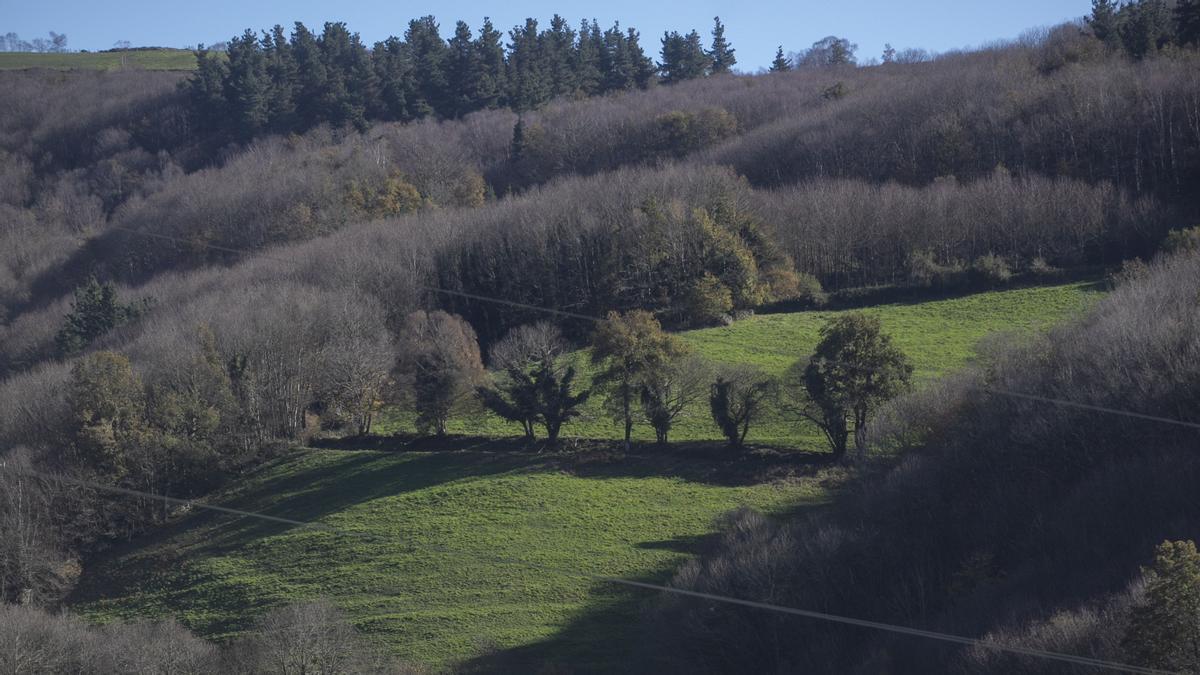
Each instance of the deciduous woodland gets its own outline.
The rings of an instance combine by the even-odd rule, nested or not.
[[[788,56],[782,46],[769,72],[742,74],[719,18],[709,31],[646,36],[625,25],[531,20],[504,33],[486,19],[477,31],[461,20],[448,40],[433,17],[414,19],[400,35],[368,46],[343,23],[240,34],[222,50],[199,50],[194,72],[0,71],[0,633],[0,670],[18,672],[419,672],[423,670],[604,669],[598,664],[529,655],[529,636],[471,634],[430,665],[388,642],[404,629],[373,624],[331,590],[289,602],[246,600],[240,633],[222,632],[188,614],[209,601],[180,593],[162,605],[101,627],[61,612],[103,615],[96,588],[121,596],[129,588],[97,574],[146,543],[170,541],[195,523],[188,500],[218,503],[315,443],[452,448],[454,420],[479,420],[483,444],[514,453],[544,452],[569,470],[646,453],[718,465],[705,480],[735,484],[747,466],[791,466],[779,490],[798,482],[825,495],[820,507],[733,512],[680,563],[645,575],[683,589],[983,639],[985,646],[951,646],[684,597],[652,596],[619,618],[637,669],[676,672],[1062,672],[1063,665],[991,648],[1033,648],[1180,672],[1200,669],[1200,466],[1196,438],[1200,407],[1200,4],[1193,0],[1094,1],[1089,17],[969,51],[936,55],[891,49],[871,61],[834,35]],[[842,310],[1084,280],[1107,294],[1058,325],[987,338],[963,371],[920,373],[880,315]],[[786,372],[703,360],[681,332],[755,321],[770,313],[827,311],[813,352],[788,345]],[[794,428],[802,448],[763,447],[752,434],[763,423]],[[613,421],[613,435],[579,440],[569,430],[596,415]],[[397,437],[380,432],[381,420],[416,420]],[[558,618],[562,635],[586,634],[591,624]],[[703,427],[709,441],[678,443],[679,430]],[[477,637],[493,647],[462,651]]]

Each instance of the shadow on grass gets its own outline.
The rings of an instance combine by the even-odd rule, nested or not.
[[[805,311],[834,311],[853,310],[886,305],[916,305],[936,301],[958,299],[989,292],[1039,288],[1086,282],[1083,290],[1090,292],[1109,291],[1104,278],[1107,269],[1098,265],[1059,271],[1056,275],[1040,276],[1029,273],[1018,273],[1008,283],[994,284],[967,283],[943,287],[929,287],[889,285],[854,287],[831,293],[826,304],[816,307],[800,301],[783,301],[758,308],[755,313],[764,315],[793,313]]]
[[[207,501],[224,507],[309,523],[379,498],[417,491],[442,484],[508,473],[564,472],[584,478],[669,477],[724,486],[739,486],[816,473],[828,464],[827,455],[776,452],[754,448],[734,455],[721,445],[699,443],[663,449],[650,444],[636,445],[626,453],[618,442],[582,442],[553,452],[520,439],[448,438],[365,438],[322,441],[319,445],[331,450],[320,454],[292,452],[246,474],[235,489]],[[108,597],[126,598],[132,590],[149,595],[162,616],[187,611],[189,628],[210,636],[248,629],[258,614],[275,602],[269,589],[228,578],[218,585],[221,593],[212,597],[211,570],[189,566],[193,557],[220,556],[250,547],[265,538],[300,533],[304,526],[209,511],[196,510],[137,539],[89,559],[89,571],[67,601],[71,605],[103,604]],[[561,635],[547,643],[488,658],[545,661],[550,653],[556,662],[592,663],[606,655],[610,640],[622,640],[638,610],[633,599],[598,600],[594,607],[570,622]],[[640,543],[639,547],[697,555],[705,549],[708,537],[684,537]],[[340,541],[321,539],[296,539],[290,545],[336,552]],[[629,590],[607,585],[600,587],[598,598],[625,597]],[[663,582],[674,570],[660,570],[646,580]],[[236,618],[230,619],[230,607],[238,608]],[[241,564],[254,565],[252,556]]]
[[[307,455],[290,454],[269,463],[249,474],[247,487],[228,495],[217,495],[205,501],[231,509],[307,523],[377,498],[409,492],[444,483],[531,468],[530,456],[464,452],[458,453],[391,455],[365,452],[344,454],[310,467],[304,466]],[[71,605],[103,601],[112,589],[148,588],[183,573],[186,578],[188,560],[195,549],[202,549],[204,555],[219,555],[237,550],[261,539],[302,530],[306,526],[199,509],[137,538],[95,555],[88,563],[89,570],[66,602]],[[258,606],[248,595],[244,607]],[[286,470],[289,463],[300,465],[295,471]],[[279,475],[265,479],[258,478],[271,473]]]
[[[656,594],[652,591],[643,591],[607,584],[596,586],[591,593],[595,599],[582,611],[574,615],[560,631],[548,639],[512,649],[490,650],[458,663],[456,673],[605,673],[626,670],[639,649],[638,618]],[[663,579],[642,577],[641,581],[661,583]]]
[[[811,476],[834,464],[829,453],[777,449],[763,446],[749,446],[740,450],[733,450],[723,443],[703,441],[675,443],[665,447],[652,442],[634,441],[627,452],[620,441],[568,439],[552,449],[542,441],[529,441],[522,438],[492,438],[457,435],[430,437],[399,435],[388,437],[369,436],[319,440],[313,443],[315,447],[353,452],[368,450],[397,453],[426,453],[466,457],[478,453],[493,457],[495,462],[512,462],[511,469],[563,471],[582,478],[615,478],[670,477],[722,487],[748,486],[781,479]]]

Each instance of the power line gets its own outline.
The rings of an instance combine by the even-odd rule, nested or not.
[[[1032,657],[1129,673],[1159,675],[1169,672],[1134,665],[1040,649],[1001,644],[982,639],[856,618],[656,584],[528,561],[504,556],[482,555],[450,550],[440,546],[410,545],[411,549],[450,555],[477,562],[510,564],[561,575],[645,590],[651,590],[696,599],[892,633]],[[10,467],[7,462],[0,462],[0,471],[51,481],[70,483],[97,490],[191,506],[225,514],[252,518],[338,534],[360,536],[364,534],[351,532],[325,524],[301,521],[124,488],[112,486],[76,478]]]
[[[1200,429],[1200,424],[1177,419],[1145,414],[1137,412],[1078,402],[1004,390],[986,386],[979,386],[967,385],[972,389],[992,394],[1080,409],[1112,414],[1196,429]]]

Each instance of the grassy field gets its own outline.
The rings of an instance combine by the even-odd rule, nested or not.
[[[0,53],[0,70],[10,70],[40,68],[63,70],[110,70],[131,69],[186,71],[196,69],[196,58],[190,50],[166,49],[147,50],[128,50],[112,52],[70,53],[28,53],[22,52]]]
[[[504,657],[581,662],[612,669],[635,642],[631,623],[646,593],[495,560],[501,557],[625,578],[662,581],[703,542],[720,514],[743,505],[774,513],[814,506],[826,498],[825,480],[812,465],[763,465],[759,467],[668,456],[567,458],[471,451],[402,454],[303,449],[269,464],[220,499],[226,505],[299,520],[317,520],[354,534],[330,533],[205,512],[196,513],[128,551],[115,553],[86,572],[93,585],[81,587],[73,601],[76,610],[95,620],[171,615],[208,637],[231,637],[248,628],[259,611],[282,602],[331,597],[365,634],[406,658],[437,664],[472,658],[486,648],[520,648]]]
[[[1097,284],[1081,282],[1061,285],[986,292],[961,297],[908,304],[881,305],[861,310],[879,316],[885,329],[915,364],[917,383],[968,364],[981,338],[999,331],[1027,333],[1042,330],[1089,307],[1100,295]],[[808,356],[816,345],[820,327],[837,312],[815,311],[756,316],[725,327],[685,332],[681,335],[700,354],[714,363],[750,363],[772,374],[780,374],[798,360]],[[823,440],[815,428],[772,417],[751,428],[749,443],[807,450],[822,450]],[[588,403],[585,416],[563,427],[564,438],[619,439],[622,430],[602,413],[598,398]],[[673,441],[719,440],[720,436],[709,419],[706,402],[694,407],[672,432]],[[478,414],[451,421],[451,433],[497,436],[519,435],[519,428],[489,415]],[[402,410],[388,409],[376,429],[378,434],[414,433],[413,415]],[[635,431],[636,440],[653,441],[653,430],[641,424]],[[577,358],[585,384],[588,378],[586,357]]]

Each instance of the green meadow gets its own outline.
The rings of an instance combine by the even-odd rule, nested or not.
[[[193,51],[177,49],[149,49],[145,50],[126,50],[109,52],[65,53],[38,53],[18,52],[0,53],[0,70],[11,70],[39,68],[61,70],[119,70],[126,69],[188,71],[195,69],[196,61]]]
[[[1096,282],[1079,282],[1067,284],[993,291],[946,299],[882,305],[856,310],[879,316],[885,329],[914,363],[916,384],[962,367],[974,359],[981,339],[996,332],[1029,333],[1045,329],[1088,308],[1102,295]],[[685,332],[680,335],[702,356],[715,364],[749,363],[772,375],[782,374],[789,366],[810,355],[818,340],[821,326],[840,311],[807,311],[803,312],[758,315],[727,326]],[[771,416],[751,428],[747,443],[814,451],[823,450],[820,433],[809,425]],[[564,439],[620,439],[623,431],[604,413],[598,396],[587,404],[583,417],[563,427]],[[474,412],[453,420],[448,431],[454,435],[519,436],[520,428],[487,414]],[[706,401],[701,401],[690,410],[671,433],[674,441],[720,441],[719,433],[709,419]],[[385,410],[375,432],[382,435],[415,433],[413,413],[396,408]],[[575,355],[582,386],[586,386],[591,371],[585,353]],[[643,423],[635,429],[635,440],[654,441],[653,430]]]

